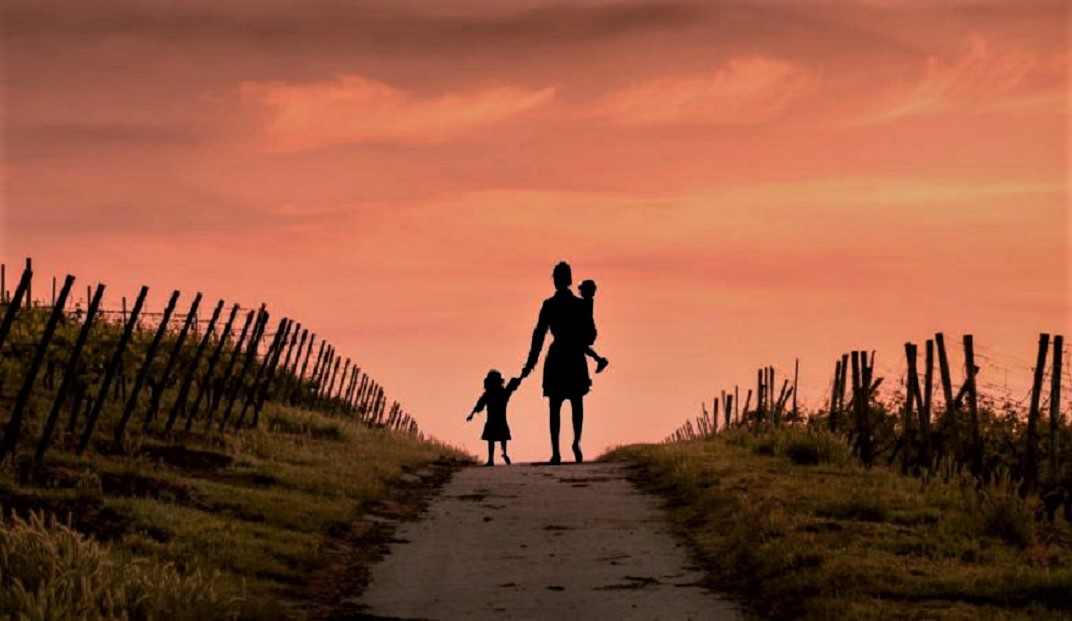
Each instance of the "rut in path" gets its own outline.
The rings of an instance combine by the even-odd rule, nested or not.
[[[736,606],[701,586],[702,571],[691,563],[684,547],[669,534],[658,500],[639,492],[626,478],[623,465],[587,464],[556,467],[524,465],[464,469],[455,474],[419,521],[401,525],[385,559],[372,568],[372,580],[359,602],[368,618],[411,619],[553,619],[561,621],[588,619],[740,619]]]

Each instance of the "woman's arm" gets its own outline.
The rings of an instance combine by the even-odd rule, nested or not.
[[[533,332],[531,344],[526,364],[522,372],[522,377],[526,377],[534,368],[538,360],[549,325],[549,321],[548,317],[549,313],[546,301],[541,308],[537,323]]]

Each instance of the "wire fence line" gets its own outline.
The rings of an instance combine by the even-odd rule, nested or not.
[[[0,264],[0,403],[11,404],[0,446],[0,460],[28,442],[26,429],[37,433],[35,463],[55,441],[80,454],[92,445],[100,450],[121,450],[132,429],[181,441],[199,425],[201,431],[236,432],[258,426],[263,405],[272,401],[358,419],[362,423],[424,438],[416,421],[396,400],[389,401],[382,386],[330,343],[294,319],[273,317],[266,305],[247,307],[218,300],[210,312],[199,292],[181,309],[179,290],[172,291],[166,307],[158,313],[144,309],[148,288],[143,286],[129,308],[124,297],[121,309],[101,309],[105,284],[89,288],[85,305],[69,305],[75,277],[68,275],[60,288],[54,278],[49,304],[33,303],[33,264],[29,258],[13,292],[7,292],[7,267]],[[68,416],[65,428],[57,429],[61,414]]]

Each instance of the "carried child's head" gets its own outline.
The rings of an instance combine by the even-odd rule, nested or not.
[[[596,291],[596,283],[592,280],[584,280],[578,287],[579,292],[584,299],[593,299]]]
[[[501,390],[503,387],[504,381],[501,373],[497,370],[492,369],[487,374],[484,380],[484,387],[485,391]]]

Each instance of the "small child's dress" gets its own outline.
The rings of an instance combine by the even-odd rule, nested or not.
[[[487,441],[503,441],[510,440],[511,436],[506,417],[507,404],[514,391],[518,388],[521,382],[521,378],[513,378],[506,386],[487,391],[480,397],[474,409],[475,413],[481,411],[487,406],[487,417],[481,439]]]

